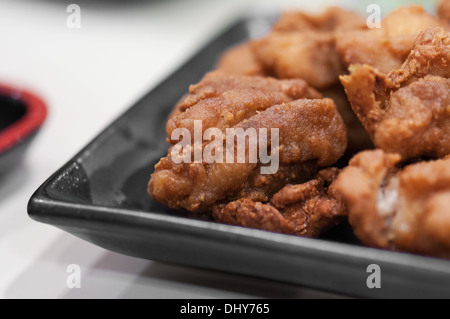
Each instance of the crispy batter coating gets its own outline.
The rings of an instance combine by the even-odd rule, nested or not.
[[[258,61],[257,61],[251,48],[253,42],[246,42],[235,46],[226,51],[220,58],[217,64],[217,69],[227,74],[232,75],[258,75],[262,76],[266,75],[263,65]]]
[[[444,78],[450,78],[450,33],[439,27],[434,27],[422,31],[418,36],[415,41],[411,51],[403,65],[399,69],[391,71],[387,76],[386,83],[389,89],[403,87],[415,81],[428,75],[438,76]]]
[[[368,27],[342,32],[338,32],[337,39],[337,51],[347,67],[353,64],[367,64],[383,73],[387,73],[400,67],[410,52],[412,46],[418,34],[425,29],[430,27],[442,25],[439,20],[427,13],[422,6],[414,5],[402,7],[389,13],[381,22],[381,27],[370,29]]]
[[[237,163],[236,157],[233,163],[175,163],[171,156],[171,152],[156,165],[149,184],[148,192],[154,199],[174,208],[184,208],[190,211],[204,211],[220,200],[248,197],[259,200],[267,200],[274,193],[288,183],[295,182],[303,182],[313,176],[317,166],[328,166],[337,161],[346,149],[346,129],[331,99],[293,99],[303,96],[318,95],[318,93],[304,86],[304,82],[300,80],[292,80],[286,81],[267,78],[238,76],[228,76],[215,74],[207,76],[199,85],[191,87],[191,93],[182,103],[189,106],[184,113],[170,119],[168,125],[169,136],[173,129],[185,127],[193,131],[192,123],[194,119],[203,119],[203,127],[217,127],[224,132],[227,127],[247,129],[254,128],[258,132],[262,129],[268,129],[268,149],[271,144],[271,128],[279,128],[279,157],[280,167],[277,173],[270,175],[260,175],[261,163]],[[248,155],[249,146],[246,142],[245,149]],[[174,144],[178,142],[169,140]]]
[[[273,32],[264,38],[255,42],[254,48],[257,58],[262,62],[265,67],[278,78],[300,78],[304,79],[312,86],[318,88],[323,88],[334,84],[339,75],[345,73],[335,52],[332,35],[327,34],[317,34],[310,32]]]
[[[348,167],[344,168],[334,185],[337,193],[339,193],[344,203],[347,207],[349,215],[349,221],[352,226],[356,236],[366,244],[370,246],[385,248],[390,248],[388,236],[386,233],[386,223],[382,218],[385,211],[389,211],[392,204],[389,194],[396,194],[393,189],[390,193],[385,182],[386,177],[394,170],[395,166],[402,158],[397,154],[387,154],[380,150],[375,150],[371,151],[365,151],[358,154],[351,160]],[[384,196],[378,203],[379,190]],[[380,189],[383,185],[386,189],[382,188],[382,193]],[[382,208],[378,212],[378,206]]]
[[[257,175],[260,170],[260,165],[256,163],[195,163],[189,164],[183,163],[175,164],[170,155],[159,162],[155,167],[155,171],[149,183],[149,192],[153,198],[175,208],[182,207],[191,211],[208,209],[213,203],[226,198],[236,198],[237,194],[248,193],[264,193],[253,197],[269,196],[287,183],[295,181],[305,176],[310,177],[315,169],[316,165],[323,166],[332,164],[344,153],[346,145],[346,133],[344,125],[333,102],[329,99],[308,100],[304,99],[280,105],[276,105],[240,123],[234,127],[262,129],[279,128],[279,157],[281,165],[286,164],[287,168],[282,168],[275,174],[255,179],[262,184],[248,183],[249,177]],[[292,171],[288,176],[284,171]]]
[[[238,123],[276,104],[286,103],[301,98],[309,98],[313,99],[320,98],[321,94],[309,87],[305,81],[298,79],[281,81],[276,79],[253,76],[239,76],[227,75],[219,71],[206,74],[202,81],[197,84],[190,86],[188,95],[177,104],[174,112],[166,124],[167,136],[171,138],[173,130],[177,128],[187,128],[193,136],[194,130],[194,120],[202,120],[203,132],[210,127],[215,127],[223,131],[228,127],[232,127]]]
[[[339,224],[346,214],[344,207],[341,202],[333,198],[333,189],[330,185],[336,178],[339,171],[335,168],[327,168],[319,172],[315,178],[302,184],[288,185],[283,188],[273,196],[269,203],[262,203],[246,198],[241,199],[225,204],[220,204],[213,207],[213,217],[216,221],[229,224],[242,226],[270,231],[309,237],[317,237]]]
[[[350,69],[351,75],[341,77],[341,81],[345,88],[353,109],[371,137],[377,147],[391,153],[396,152],[401,154],[404,159],[419,157],[424,155],[437,158],[442,157],[450,153],[450,137],[448,133],[450,129],[450,78],[450,35],[441,28],[435,27],[423,31],[417,38],[410,54],[401,68],[394,70],[386,75],[367,65],[352,65]]]
[[[397,166],[400,160],[400,154],[389,154],[379,150],[361,152],[352,159],[349,166],[343,170],[334,184],[335,189],[346,206],[349,214],[349,221],[353,228],[355,233],[365,244],[375,247],[411,252],[446,258],[450,258],[450,214],[448,207],[450,200],[450,158],[426,162],[421,162],[409,165],[402,169]]]
[[[438,16],[442,23],[447,25],[448,28],[450,28],[450,0],[441,0],[438,5],[437,10]]]
[[[264,67],[267,73],[279,78],[302,78],[315,88],[326,88],[338,83],[338,76],[346,72],[337,54],[335,44],[335,35],[337,30],[346,30],[362,27],[365,22],[356,14],[337,7],[332,7],[320,15],[315,16],[300,12],[291,12],[283,14],[268,35],[252,43],[252,47],[255,57]]]

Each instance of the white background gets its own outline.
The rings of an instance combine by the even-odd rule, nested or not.
[[[209,39],[252,4],[280,3],[280,1],[205,0],[133,1],[77,1],[81,8],[81,29],[69,29],[66,24],[68,2],[55,0],[0,0],[0,81],[30,89],[44,98],[49,108],[48,119],[23,160],[13,172],[0,178],[0,298],[140,298],[181,298],[214,297],[229,298],[252,297],[296,298],[307,297],[336,297],[334,295],[280,283],[142,260],[113,253],[92,245],[50,226],[37,223],[28,218],[26,210],[27,201],[40,184],[141,96],[175,69]],[[66,285],[66,267],[70,264],[79,264],[82,272],[81,289],[68,289]],[[282,1],[283,6],[306,6],[306,1]],[[312,9],[309,1],[310,10],[332,1],[315,1]],[[345,5],[354,4],[358,1],[345,1]]]

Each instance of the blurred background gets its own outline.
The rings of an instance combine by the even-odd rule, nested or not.
[[[86,243],[49,226],[36,223],[28,218],[26,210],[27,201],[40,184],[76,153],[98,133],[148,91],[239,16],[257,9],[272,10],[295,8],[317,11],[326,5],[341,5],[364,13],[368,4],[375,3],[380,5],[383,15],[401,4],[420,3],[432,12],[435,1],[336,1],[186,0],[71,1],[51,0],[0,0],[0,82],[31,90],[43,98],[49,109],[47,121],[22,160],[11,172],[0,177],[0,298],[31,297],[55,298],[62,297],[217,297],[227,298],[248,297],[328,297],[332,295],[292,286],[218,273],[161,264],[118,255]],[[80,264],[84,275],[83,289],[69,291],[65,284],[66,266],[71,263]],[[68,4],[77,4],[81,10],[79,28],[71,28],[68,19],[72,12],[67,12]]]

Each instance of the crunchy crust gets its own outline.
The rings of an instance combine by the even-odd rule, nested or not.
[[[187,128],[193,133],[193,121],[199,119],[203,120],[203,131],[209,127],[216,127],[225,132],[225,128],[266,129],[269,134],[271,128],[279,128],[279,152],[280,168],[276,174],[260,176],[261,163],[215,163],[175,163],[171,156],[171,152],[156,165],[148,187],[148,192],[154,199],[174,208],[184,208],[190,211],[205,211],[218,201],[235,199],[243,197],[258,199],[269,198],[287,183],[294,182],[304,182],[314,174],[317,166],[328,166],[337,161],[346,149],[346,129],[333,101],[329,99],[295,99],[301,97],[320,96],[317,92],[306,86],[303,80],[277,80],[268,78],[237,76],[227,76],[220,73],[208,74],[200,84],[191,87],[191,94],[180,103],[186,107],[184,112],[170,118],[167,124],[168,136],[176,128]],[[270,148],[270,135],[267,140]],[[174,144],[178,141],[167,140]],[[245,147],[247,153],[248,143]]]
[[[447,25],[447,28],[450,28],[450,1],[448,0],[441,0],[438,5],[437,10],[438,16],[442,23]]]
[[[330,185],[338,175],[338,170],[335,168],[329,168],[320,171],[315,178],[302,184],[292,185],[287,185],[273,196],[269,203],[257,202],[247,198],[241,199],[225,204],[216,205],[213,209],[213,218],[219,222],[276,232],[291,234],[307,237],[317,237],[328,230],[334,227],[342,221],[346,214],[344,207],[338,200],[332,197],[332,192]]]
[[[425,29],[436,26],[443,26],[440,21],[426,12],[422,6],[414,5],[399,8],[389,13],[381,22],[381,27],[370,29],[366,26],[363,28],[338,33],[337,38],[337,52],[347,68],[352,64],[366,64],[383,73],[387,73],[401,66],[410,51],[415,39],[419,33]]]
[[[193,136],[194,130],[194,120],[201,120],[203,132],[212,126],[224,131],[228,127],[232,127],[244,120],[276,104],[287,103],[300,98],[318,99],[323,96],[309,86],[305,81],[300,79],[286,80],[280,80],[255,76],[241,76],[227,75],[219,71],[207,73],[199,83],[189,87],[189,93],[175,106],[176,112],[169,119],[165,127],[169,140],[175,128],[187,128]]]
[[[338,83],[338,76],[346,72],[337,54],[335,46],[335,35],[338,30],[346,30],[363,27],[364,22],[358,15],[337,7],[331,7],[323,13],[315,16],[299,12],[284,13],[267,36],[253,42],[252,47],[255,56],[269,74],[279,78],[301,78],[307,81],[313,87],[322,89]]]
[[[400,159],[399,154],[387,154],[380,150],[361,152],[350,162],[350,166],[344,169],[335,183],[335,188],[348,208],[350,221],[355,233],[365,244],[376,247],[412,252],[440,257],[450,258],[450,214],[448,210],[448,205],[450,198],[450,158],[408,165],[403,169],[396,167]]]
[[[450,111],[448,107],[450,100],[450,37],[442,28],[437,27],[424,30],[417,38],[409,56],[401,67],[385,75],[368,65],[351,65],[350,70],[350,75],[341,77],[341,81],[345,88],[353,109],[371,137],[376,147],[380,148],[388,152],[396,152],[401,154],[404,159],[419,157],[424,155],[438,158],[450,154],[450,138],[447,133],[450,128]]]
[[[366,244],[372,246],[383,248],[390,248],[391,246],[388,236],[387,221],[378,214],[377,204],[378,192],[380,187],[385,181],[386,176],[394,171],[401,158],[398,154],[387,154],[380,150],[375,150],[371,151],[365,151],[358,154],[351,160],[348,167],[344,168],[335,183],[335,188],[340,197],[348,208],[349,216],[349,221],[352,226],[356,236]],[[391,216],[383,216],[387,219]]]

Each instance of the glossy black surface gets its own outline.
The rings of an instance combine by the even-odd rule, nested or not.
[[[168,78],[151,91],[50,178],[38,189],[29,202],[28,211],[33,219],[56,226],[85,240],[111,250],[132,256],[224,271],[265,278],[363,297],[450,297],[450,262],[436,259],[372,249],[358,245],[350,231],[345,225],[322,239],[308,239],[225,225],[188,218],[181,212],[174,211],[150,199],[146,192],[147,183],[154,164],[168,151],[165,141],[165,119],[178,99],[186,92],[189,84],[197,82],[214,64],[219,55],[231,45],[244,40],[268,28],[274,18],[257,15],[242,20],[226,30]],[[367,266],[374,263],[381,267],[381,289],[368,289],[366,282],[368,277]]]

